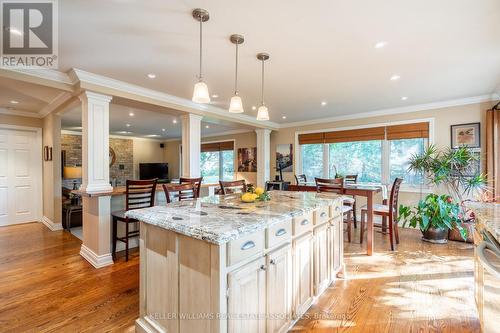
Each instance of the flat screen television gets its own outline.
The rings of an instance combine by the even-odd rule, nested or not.
[[[168,182],[168,163],[139,163],[139,176],[141,180],[152,179],[157,178],[159,182]]]

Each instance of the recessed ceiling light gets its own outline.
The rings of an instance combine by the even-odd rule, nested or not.
[[[378,41],[375,45],[375,48],[379,49],[385,47],[387,44],[388,43],[384,41],[380,41],[379,43]]]
[[[205,128],[208,129],[211,127],[208,125],[206,125]]]
[[[160,137],[160,135],[156,134],[149,134],[151,135],[146,135],[146,137]]]
[[[126,124],[126,127],[131,127],[131,124]]]
[[[282,116],[282,119],[286,119],[287,117],[286,116]]]
[[[322,106],[326,106],[327,104],[327,102],[326,101],[322,101],[321,104]]]
[[[392,75],[390,78],[390,80],[395,81],[400,79],[400,75]]]
[[[15,100],[11,100],[10,103],[13,104],[19,104],[19,102]]]
[[[147,78],[154,79],[156,78],[156,74],[152,73],[150,73],[146,75],[149,77]]]
[[[126,131],[118,131],[114,133],[121,134],[131,134],[134,132]]]
[[[177,124],[177,119],[173,119],[173,123],[176,124]]]
[[[252,106],[252,110],[256,110],[257,109],[256,106]]]
[[[218,94],[214,94],[213,93],[212,98],[217,98],[220,96]]]
[[[164,128],[162,128],[162,132],[165,132],[167,130]]]
[[[14,28],[8,28],[8,31],[13,34],[20,36],[23,36],[23,33],[20,31]]]
[[[402,98],[401,96],[401,100],[405,101],[409,98],[408,97],[404,96]]]
[[[132,112],[130,112],[129,115],[131,117],[135,116],[136,115]]]

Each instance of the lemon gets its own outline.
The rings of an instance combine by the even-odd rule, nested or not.
[[[256,187],[258,188],[255,188],[255,194],[259,195],[258,196],[264,193],[264,189],[260,187]]]
[[[255,193],[253,194],[252,195],[252,196],[255,201],[259,196],[259,195]]]
[[[245,202],[254,202],[256,198],[255,196],[254,198],[254,194],[250,193],[246,193],[241,196],[241,200]]]

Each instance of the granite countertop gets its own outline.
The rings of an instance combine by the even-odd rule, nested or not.
[[[476,216],[476,228],[480,231],[485,228],[492,236],[496,238],[496,240],[500,242],[500,204],[498,203],[469,202],[465,204],[469,208],[473,210]]]
[[[299,192],[271,191],[271,200],[266,202],[244,203],[240,200],[240,195],[213,196],[201,198],[194,201],[187,201],[175,202],[167,205],[129,211],[125,214],[129,217],[191,237],[207,241],[216,244],[223,244],[247,234],[266,228],[274,224],[294,216],[300,215],[321,206],[330,205],[343,197],[339,195],[310,192]]]

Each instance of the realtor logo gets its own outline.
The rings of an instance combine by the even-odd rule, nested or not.
[[[29,1],[3,0],[1,3],[2,34],[1,35],[1,67],[40,67],[57,68],[57,0],[51,0],[39,1],[35,0]]]

